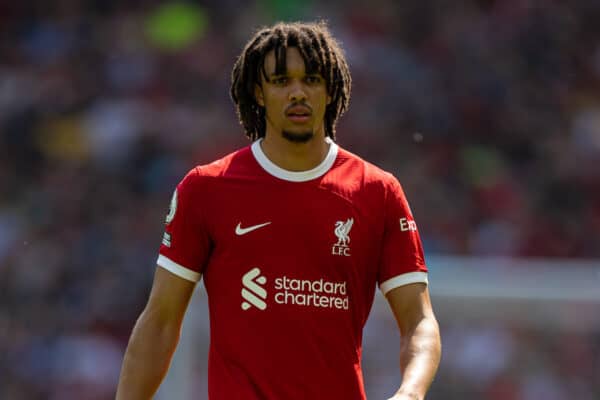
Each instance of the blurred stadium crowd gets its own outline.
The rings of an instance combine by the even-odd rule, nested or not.
[[[0,399],[108,399],[112,396],[126,340],[146,298],[161,237],[163,221],[174,185],[191,168],[247,144],[228,96],[229,74],[235,58],[255,27],[280,19],[326,18],[346,50],[354,80],[350,112],[339,122],[338,143],[396,174],[407,192],[428,254],[489,255],[521,257],[600,258],[600,2],[593,0],[572,2],[520,0],[487,1],[391,0],[314,2],[289,0],[231,0],[192,2],[59,0],[55,1],[0,2],[0,350]],[[598,332],[586,334],[527,332],[502,326],[493,332],[449,325],[443,366],[432,393],[432,399],[470,398],[509,400],[600,399],[600,341]]]

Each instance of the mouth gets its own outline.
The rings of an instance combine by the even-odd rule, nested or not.
[[[286,111],[286,116],[291,122],[299,124],[304,123],[308,121],[312,115],[312,110],[307,106],[301,106],[297,105],[289,107]]]

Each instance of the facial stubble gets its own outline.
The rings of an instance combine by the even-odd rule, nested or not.
[[[286,130],[282,130],[282,136],[289,141],[295,143],[306,143],[310,141],[314,136],[314,132],[310,131],[306,132],[294,133]]]

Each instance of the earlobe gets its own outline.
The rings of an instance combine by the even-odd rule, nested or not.
[[[329,95],[327,95],[326,102],[327,105],[330,105],[332,101],[332,97]]]
[[[255,85],[254,92],[255,98],[257,103],[262,107],[264,107],[264,99],[262,89],[259,85]]]

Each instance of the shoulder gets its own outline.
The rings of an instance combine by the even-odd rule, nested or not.
[[[397,178],[391,173],[383,169],[353,153],[340,147],[339,149],[338,158],[340,164],[340,168],[345,171],[346,175],[350,176],[361,181],[363,185],[373,187],[378,187],[384,190],[387,190],[396,186],[399,185]]]
[[[201,185],[209,185],[213,182],[217,182],[237,174],[241,171],[246,171],[253,166],[251,152],[248,145],[223,157],[206,164],[198,165],[191,169],[182,180],[180,184],[195,187]]]

